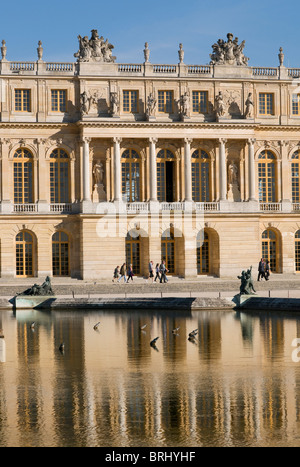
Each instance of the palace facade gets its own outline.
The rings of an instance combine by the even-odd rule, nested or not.
[[[0,68],[1,111],[0,116],[0,270],[2,278],[65,276],[90,279],[111,277],[115,267],[125,262],[132,264],[136,275],[148,275],[148,261],[158,263],[165,257],[170,274],[191,278],[203,275],[235,276],[252,264],[255,268],[262,256],[270,261],[273,273],[300,273],[300,69],[285,68],[282,48],[279,54],[279,66],[273,68],[251,67],[244,53],[245,42],[240,44],[231,34],[214,44],[209,65],[185,65],[183,45],[179,49],[179,63],[175,65],[155,65],[151,63],[149,45],[145,45],[143,64],[118,64],[112,53],[113,46],[93,29],[91,39],[79,36],[80,47],[74,63],[51,63],[43,61],[43,47],[39,42],[37,62],[14,62],[7,60],[7,45],[2,41]]]

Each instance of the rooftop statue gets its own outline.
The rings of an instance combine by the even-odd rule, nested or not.
[[[91,32],[92,35],[90,40],[87,35],[84,37],[78,36],[79,44],[79,51],[73,55],[78,59],[79,62],[100,62],[115,63],[116,57],[112,56],[112,50],[115,47],[107,41],[109,40],[104,41],[103,35],[99,38],[98,31],[94,29]]]
[[[246,57],[243,52],[245,45],[245,40],[240,45],[238,42],[238,38],[233,39],[233,34],[229,33],[227,35],[227,42],[221,39],[216,43],[212,46],[214,52],[210,56],[211,60],[210,65],[227,65],[244,66],[248,66],[249,58]]]

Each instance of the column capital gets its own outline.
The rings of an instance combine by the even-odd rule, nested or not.
[[[254,145],[256,143],[256,139],[254,138],[249,138],[247,141],[248,144],[250,145]]]
[[[158,138],[154,137],[150,137],[149,140],[150,143],[153,144],[157,144],[158,140]]]
[[[82,144],[90,144],[92,139],[93,138],[87,137],[83,137],[78,141]]]
[[[122,138],[120,137],[113,137],[113,142],[117,144],[121,144],[122,140]]]
[[[191,145],[193,141],[193,139],[191,138],[184,138],[184,143],[187,144]]]
[[[219,144],[224,144],[224,146],[227,142],[227,139],[225,138],[219,138],[218,140]]]

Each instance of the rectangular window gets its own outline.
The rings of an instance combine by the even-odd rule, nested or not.
[[[193,113],[204,113],[204,114],[208,112],[208,92],[206,91],[193,91],[192,96],[192,103]]]
[[[299,116],[300,116],[300,94],[294,94],[292,100],[292,115]]]
[[[15,89],[15,111],[18,112],[31,112],[31,91],[27,89]]]
[[[173,91],[158,91],[158,111],[161,113],[173,113]]]
[[[298,162],[296,163],[292,163],[292,168],[291,166],[292,172],[292,202],[295,203],[299,203],[300,201],[300,194],[299,175],[299,164]]]
[[[274,115],[274,94],[270,93],[260,93],[259,96],[259,114],[262,115]]]
[[[138,91],[123,91],[123,111],[127,113],[138,113],[138,101],[139,95]]]
[[[52,90],[51,93],[51,110],[54,112],[66,112],[67,93],[66,90]]]

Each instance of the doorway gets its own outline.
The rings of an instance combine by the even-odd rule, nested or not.
[[[175,197],[174,196],[174,161],[166,161],[166,201],[169,202],[174,202]]]

